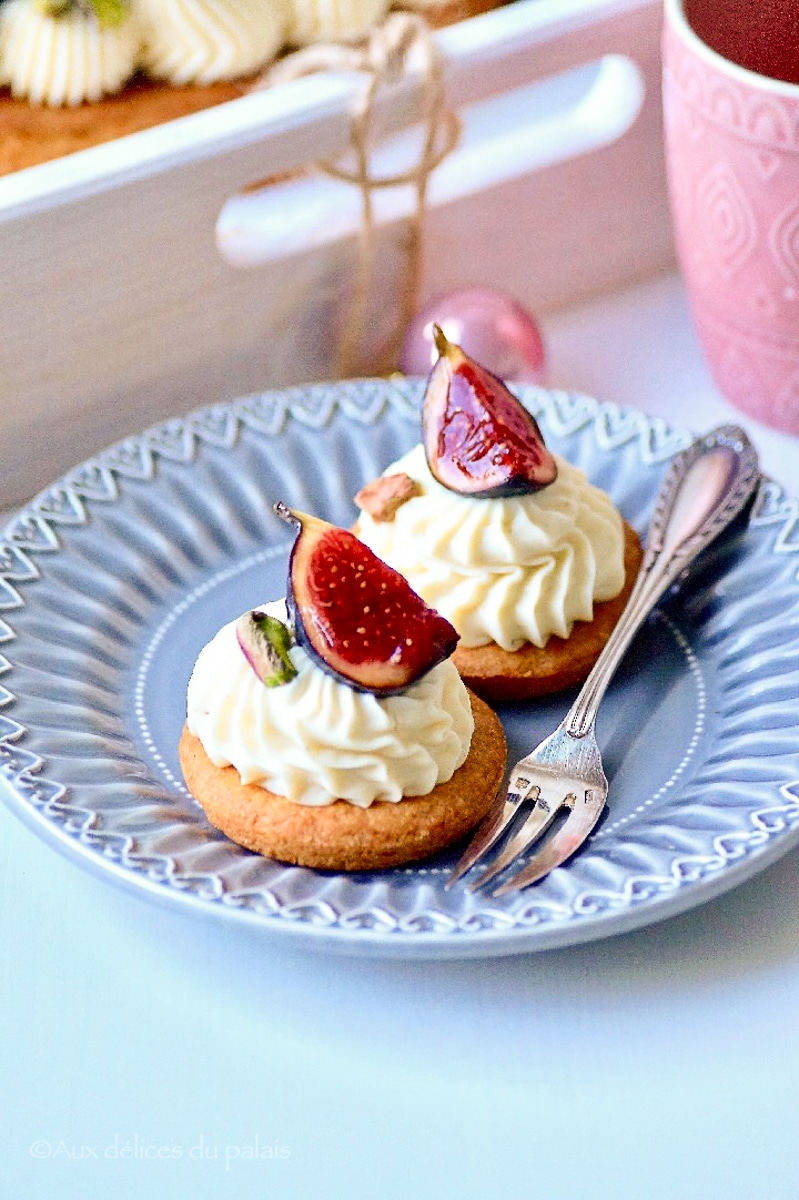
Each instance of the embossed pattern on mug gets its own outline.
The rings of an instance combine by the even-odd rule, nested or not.
[[[740,409],[791,432],[799,433],[799,88],[782,85],[782,95],[760,86],[757,76],[724,77],[689,46],[668,22],[664,34],[664,100],[667,162],[678,253],[700,339],[718,386]]]

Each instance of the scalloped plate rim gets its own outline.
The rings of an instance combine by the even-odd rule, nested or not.
[[[0,790],[7,807],[25,825],[69,861],[77,863],[100,882],[109,883],[125,892],[158,904],[176,905],[178,911],[222,920],[252,930],[287,938],[290,946],[353,956],[431,960],[501,957],[563,949],[623,935],[679,916],[724,895],[769,868],[799,844],[799,828],[716,874],[676,889],[672,894],[622,910],[610,909],[586,919],[586,924],[578,924],[573,918],[527,929],[512,928],[501,933],[489,929],[458,933],[352,930],[300,922],[252,912],[245,908],[216,902],[211,908],[206,899],[186,891],[168,888],[144,875],[135,874],[114,860],[91,852],[20,800],[6,780],[0,779]]]
[[[270,914],[213,899],[161,882],[81,842],[28,801],[9,779],[1,778],[0,792],[6,805],[27,826],[68,858],[100,877],[138,895],[177,906],[179,910],[231,920],[238,925],[287,936],[291,944],[353,954],[423,958],[465,958],[517,954],[565,947],[624,933],[677,915],[719,896],[767,868],[799,843],[799,827],[780,831],[736,861],[729,862],[702,878],[676,884],[672,891],[629,903],[626,908],[608,907],[602,912],[553,918],[542,924],[511,923],[506,929],[419,931],[348,928],[300,920],[279,912]],[[106,469],[114,453],[133,446],[152,452],[160,430],[189,429],[207,412],[240,418],[245,404],[264,396],[323,394],[329,389],[395,386],[399,395],[408,390],[381,380],[362,380],[343,385],[317,384],[307,388],[279,389],[200,409],[144,431],[140,436],[125,439],[81,463],[34,497],[8,524],[3,532],[4,546],[18,547],[12,533],[19,519],[39,519],[36,508],[59,489],[66,489],[78,473],[99,465]],[[627,420],[654,436],[657,430],[681,436],[659,419],[577,395],[576,399],[592,406],[593,420],[597,427],[601,418]],[[528,388],[528,394],[555,395],[546,389]],[[411,391],[420,381],[405,381]],[[91,498],[82,501],[89,508]]]

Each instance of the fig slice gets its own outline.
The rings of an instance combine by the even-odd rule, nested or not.
[[[535,492],[555,481],[558,466],[547,448],[537,422],[501,380],[468,356],[461,347],[449,341],[437,324],[433,336],[439,356],[428,379],[422,409],[422,435],[428,466],[435,479],[450,490],[477,498],[492,498]]]
[[[290,509],[280,501],[274,505],[275,512],[295,528],[296,535],[289,562],[286,604],[296,640],[324,670],[354,689],[384,695],[400,693],[453,653],[459,637],[450,623],[422,600],[401,575],[382,561],[352,533],[316,517]]]
[[[297,675],[297,671],[289,655],[292,639],[290,630],[282,621],[260,610],[255,610],[241,615],[236,626],[236,634],[239,645],[245,657],[259,679],[268,687],[279,686],[288,682]]]

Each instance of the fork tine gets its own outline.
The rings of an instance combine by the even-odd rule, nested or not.
[[[522,854],[542,836],[562,807],[562,804],[551,808],[548,804],[542,803],[540,795],[530,814],[503,849],[495,861],[472,883],[467,885],[467,890],[475,892],[505,869],[516,858]]]
[[[531,798],[537,799],[539,789],[534,787],[521,792],[513,792],[509,787],[505,792],[500,794],[478,827],[466,849],[449,876],[445,884],[445,890],[449,890],[469,869],[499,841],[513,820],[523,800]]]
[[[556,730],[513,768],[507,792],[495,802],[445,886],[450,887],[507,832],[520,804],[533,790],[535,777],[555,785],[563,798],[557,809],[571,805],[570,815],[529,862],[493,891],[496,896],[512,893],[540,879],[571,856],[585,841],[598,819],[607,798],[608,785],[594,731],[596,714],[609,682],[638,630],[659,599],[686,571],[695,558],[744,510],[761,478],[756,454],[745,433],[736,426],[723,426],[695,442],[675,458],[660,489],[648,531],[644,558],[627,603],[568,713]],[[476,888],[510,867],[511,861],[545,830],[552,816],[537,787],[534,808],[507,848],[476,884]]]
[[[576,801],[566,821],[545,846],[523,867],[491,893],[495,896],[506,895],[522,889],[540,879],[568,859],[583,843],[595,825],[604,807],[605,797],[589,788],[585,793],[584,802]]]

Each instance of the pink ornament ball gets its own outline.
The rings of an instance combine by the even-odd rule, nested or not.
[[[542,336],[536,320],[514,299],[500,292],[481,288],[468,288],[436,297],[418,313],[407,330],[400,353],[399,369],[406,375],[427,375],[437,358],[432,333],[433,323],[440,325],[449,340],[461,346],[473,359],[504,380],[544,384],[546,374],[546,355]]]

